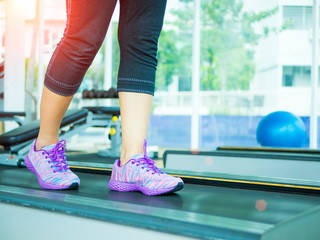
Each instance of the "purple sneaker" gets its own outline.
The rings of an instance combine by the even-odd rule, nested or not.
[[[165,173],[160,170],[154,165],[155,163],[153,160],[147,157],[146,148],[146,139],[144,142],[144,154],[137,154],[127,162],[124,166],[120,167],[120,160],[118,159],[114,164],[112,172],[111,179],[109,182],[109,189],[122,192],[135,191],[140,191],[146,195],[157,195],[166,194],[178,191],[183,188],[184,184],[181,178],[171,176]]]
[[[76,189],[80,186],[80,181],[78,177],[69,169],[69,166],[66,160],[65,151],[65,147],[66,141],[64,140],[59,141],[57,144],[47,146],[36,152],[36,139],[33,143],[29,152],[25,158],[25,164],[27,168],[37,176],[40,186],[46,189]]]

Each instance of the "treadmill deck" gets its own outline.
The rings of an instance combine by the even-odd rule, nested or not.
[[[185,188],[175,194],[152,197],[146,196],[139,192],[120,193],[109,190],[107,186],[110,176],[85,173],[77,173],[81,180],[81,184],[78,190],[59,191],[45,190],[40,187],[34,174],[23,168],[0,166],[0,200],[16,204],[29,205],[33,207],[49,209],[61,212],[67,212],[77,216],[84,216],[95,219],[146,228],[194,237],[205,238],[209,239],[213,236],[223,238],[226,231],[235,236],[243,236],[247,239],[258,239],[264,234],[278,225],[316,208],[320,205],[320,198],[315,196],[298,195],[275,192],[271,192],[190,184],[185,184]],[[186,231],[178,230],[182,228]]]

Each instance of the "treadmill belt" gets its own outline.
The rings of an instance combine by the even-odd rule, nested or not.
[[[108,164],[114,164],[116,158],[106,157],[102,157],[98,155],[96,154],[98,153],[80,153],[74,152],[76,153],[71,153],[67,152],[67,158],[70,165],[73,162],[90,162]]]
[[[203,219],[197,219],[196,215],[205,216],[208,222],[210,216],[223,219],[232,219],[232,221],[246,222],[246,225],[255,223],[259,226],[253,229],[264,228],[258,235],[265,231],[269,228],[314,208],[320,204],[320,197],[260,191],[190,184],[185,184],[184,189],[177,193],[165,196],[152,197],[146,196],[139,192],[122,193],[109,190],[107,186],[110,176],[85,173],[77,173],[81,181],[80,190],[58,191],[45,190],[40,187],[34,174],[24,168],[19,168],[0,166],[0,186],[16,187],[19,189],[27,189],[31,195],[35,193],[37,195],[41,194],[44,198],[53,199],[60,202],[63,206],[65,199],[93,199],[92,202],[108,202],[136,206],[143,214],[147,216],[153,208],[160,209],[165,219],[167,213],[170,218],[170,210],[175,210],[180,213],[184,213],[195,221],[202,221]],[[260,203],[265,203],[265,209],[261,209]],[[3,193],[0,191],[0,201]],[[143,212],[143,209],[147,209],[147,212]],[[202,234],[209,234],[204,231]],[[180,216],[174,216],[176,219]],[[130,221],[137,221],[132,219]]]

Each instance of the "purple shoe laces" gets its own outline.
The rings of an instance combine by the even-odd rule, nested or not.
[[[152,175],[153,174],[157,173],[162,174],[163,172],[155,166],[155,161],[149,158],[148,159],[147,152],[147,144],[146,140],[144,140],[144,144],[143,148],[144,152],[144,156],[140,158],[133,160],[132,163],[133,164],[137,163],[136,166],[143,165],[142,169],[147,168],[147,172],[151,171],[149,170],[153,171]]]
[[[47,162],[49,163],[53,163],[51,167],[55,169],[53,171],[54,173],[67,170],[69,167],[68,163],[66,162],[65,153],[66,149],[65,144],[66,146],[66,142],[65,140],[61,140],[56,144],[54,148],[47,150],[43,149],[41,150],[43,155],[46,154],[47,154],[46,158],[50,158],[51,159]]]

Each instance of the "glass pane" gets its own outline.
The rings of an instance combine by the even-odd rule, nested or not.
[[[310,87],[311,85],[311,67],[309,66],[283,66],[283,86],[292,87]]]
[[[169,147],[190,148],[190,128],[191,120],[190,116],[192,103],[191,91],[192,73],[192,48],[193,26],[193,0],[186,0],[182,1],[176,0],[169,0],[167,4],[165,19],[162,32],[159,39],[158,56],[158,67],[156,77],[156,91],[154,100],[153,109],[148,132],[148,139],[151,145],[156,145],[160,147]]]
[[[306,7],[304,8],[305,12],[304,14],[305,18],[305,29],[311,29],[312,27],[313,22],[313,18],[312,7]]]
[[[310,61],[311,57],[310,30],[310,15],[313,6],[283,4],[264,0],[255,1],[247,0],[213,1],[201,0],[201,47],[200,100],[200,149],[212,150],[219,146],[259,146],[256,137],[257,126],[262,118],[272,112],[280,110],[290,112],[301,117],[308,131],[310,107],[310,94],[311,72]],[[159,66],[157,76],[158,85],[151,123],[149,136],[156,145],[167,147],[189,148],[191,137],[192,92],[190,91],[192,71],[192,27],[188,24],[193,22],[193,1],[181,1],[171,2],[164,28],[159,45]],[[304,147],[308,146],[307,138]],[[164,61],[164,53],[168,60]],[[183,48],[189,52],[182,52]]]
[[[283,9],[283,23],[287,25],[289,29],[302,29],[303,27],[303,7],[301,6],[284,6]]]
[[[290,112],[302,118],[308,132],[310,107],[311,61],[311,49],[310,28],[312,24],[312,5],[283,4],[279,2],[263,0],[241,0],[219,1],[201,0],[201,45],[200,100],[200,149],[212,150],[219,146],[259,146],[256,137],[257,126],[262,118],[272,112],[281,110]],[[164,29],[159,41],[159,65],[157,75],[157,89],[148,137],[156,145],[164,147],[190,148],[191,132],[192,94],[191,90],[192,66],[192,43],[193,1],[183,0],[177,0],[169,2]],[[308,133],[307,134],[304,147],[308,147]]]

